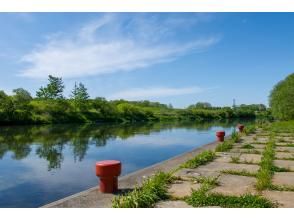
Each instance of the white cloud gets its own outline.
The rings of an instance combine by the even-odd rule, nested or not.
[[[108,97],[110,99],[118,99],[137,100],[141,100],[147,98],[155,98],[160,97],[177,96],[191,94],[195,94],[203,92],[207,90],[199,87],[194,87],[176,88],[158,87],[156,88],[135,88],[123,91],[113,94]]]
[[[209,37],[181,42],[170,40],[166,40],[170,34],[178,31],[185,18],[173,18],[167,19],[161,24],[158,19],[150,19],[153,17],[141,17],[137,21],[134,15],[126,21],[119,16],[111,14],[107,14],[99,19],[91,22],[76,30],[75,34],[51,34],[47,42],[42,45],[36,46],[34,50],[26,54],[22,57],[21,61],[27,64],[26,68],[22,70],[20,75],[32,78],[46,78],[50,74],[67,78],[73,78],[94,75],[106,74],[133,70],[150,66],[158,63],[169,62],[179,57],[192,52],[201,52],[217,42],[219,38],[213,37]]]

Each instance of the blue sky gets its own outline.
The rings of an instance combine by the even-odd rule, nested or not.
[[[218,106],[231,106],[234,98],[237,104],[268,103],[268,95],[274,84],[292,72],[294,68],[294,13],[128,13],[0,13],[0,89],[11,95],[13,88],[22,87],[30,91],[33,96],[40,86],[46,84],[48,74],[63,77],[66,86],[65,95],[69,94],[75,82],[81,82],[85,84],[92,97],[100,96],[108,99],[149,100],[172,104],[176,107],[185,107],[199,101],[206,101]]]

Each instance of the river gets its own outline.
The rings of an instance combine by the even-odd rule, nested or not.
[[[152,123],[127,125],[111,124],[93,125],[89,124],[83,125],[53,125],[31,126],[0,126],[0,207],[38,207],[94,186],[98,184],[98,179],[95,175],[95,161],[113,159],[122,161],[122,175],[138,170],[186,152],[215,140],[215,130],[224,129],[229,135],[238,122],[227,121],[225,122],[211,122],[201,123],[183,122],[161,123]]]

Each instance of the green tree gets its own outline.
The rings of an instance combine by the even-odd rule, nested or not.
[[[276,84],[270,94],[269,100],[272,114],[275,118],[283,120],[293,120],[294,118],[294,73],[292,73],[283,80]]]
[[[212,105],[210,103],[206,102],[198,102],[194,105],[191,105],[187,108],[191,109],[192,108],[204,109],[208,109],[212,108]]]
[[[74,101],[75,108],[76,107],[82,108],[85,107],[86,101],[87,100],[89,99],[89,95],[87,91],[87,88],[81,83],[80,82],[77,86],[76,82],[74,88],[71,93],[71,97]]]
[[[46,87],[41,87],[38,92],[37,90],[36,96],[41,99],[63,99],[63,93],[64,87],[63,83],[62,78],[55,77],[51,75],[49,75],[49,79],[48,80],[49,82]]]
[[[26,90],[22,88],[17,88],[19,89],[14,89],[13,91],[14,95],[13,96],[13,100],[15,104],[16,108],[21,109],[22,109],[27,106],[32,99],[31,94]]]
[[[4,91],[1,90],[0,93],[0,121],[5,121],[10,122],[12,120],[16,109],[15,110],[15,106],[11,97],[7,95]]]

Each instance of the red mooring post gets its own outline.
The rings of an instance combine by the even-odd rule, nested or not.
[[[100,161],[96,163],[96,177],[97,175],[100,179],[100,191],[103,193],[113,193],[117,191],[118,189],[118,177],[121,173],[121,163],[120,161],[112,160],[103,160],[105,161]]]
[[[217,139],[218,141],[223,142],[224,140],[225,135],[225,131],[217,131],[216,133]]]
[[[239,130],[239,132],[243,132],[245,126],[242,124],[238,124],[237,126]]]

